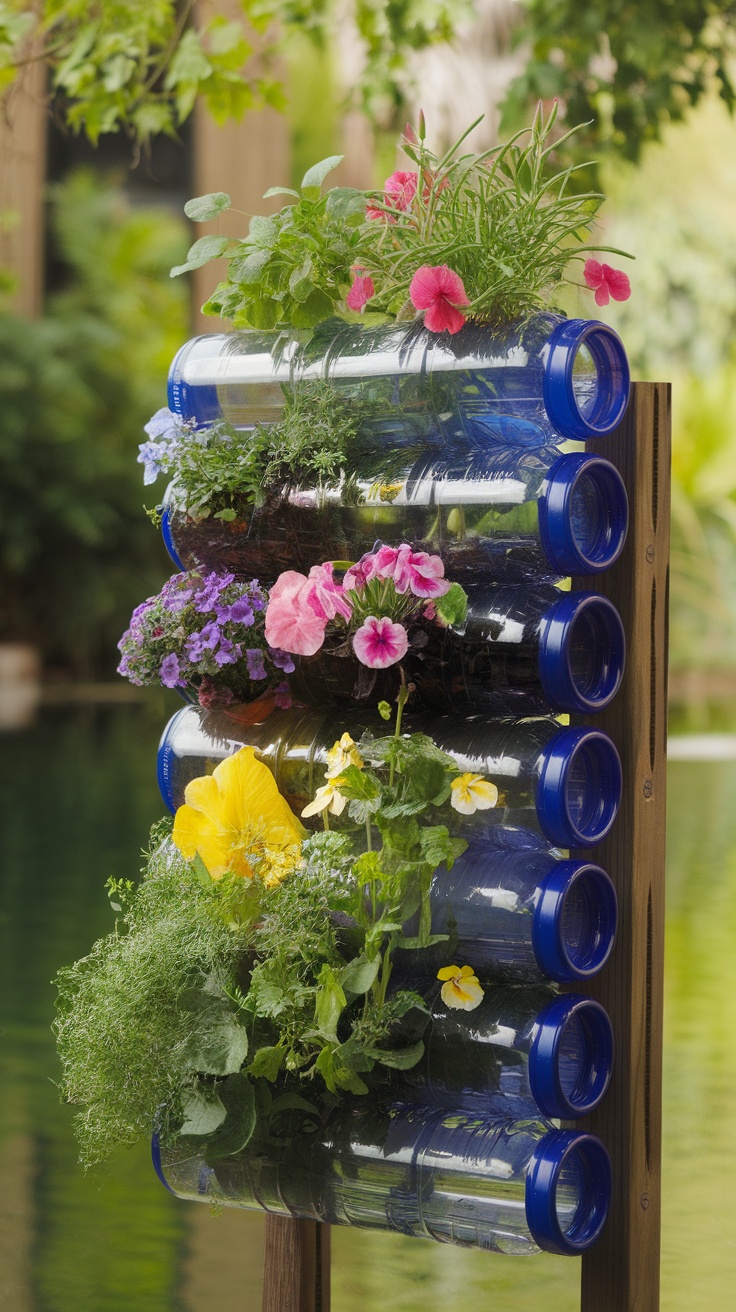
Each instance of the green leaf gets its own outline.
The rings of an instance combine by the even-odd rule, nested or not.
[[[237,517],[238,512],[232,508],[227,508],[217,512],[213,516],[214,519],[225,522],[233,522]]]
[[[222,236],[208,235],[197,240],[190,249],[185,263],[181,265],[172,267],[169,276],[174,277],[186,272],[202,267],[212,259],[222,256],[228,248],[229,242],[228,238]]]
[[[295,303],[289,317],[294,327],[312,328],[332,315],[334,307],[333,301],[323,290],[316,288],[303,304]]]
[[[211,1075],[228,1075],[239,1071],[248,1054],[248,1036],[246,1030],[221,1003],[209,1001],[208,1007],[202,1008],[199,1027],[196,1034],[191,1034],[178,1053],[183,1069]]]
[[[253,1083],[244,1074],[240,1073],[231,1076],[219,1086],[218,1091],[226,1110],[225,1119],[209,1140],[206,1149],[206,1158],[209,1163],[241,1151],[247,1144],[252,1136],[256,1121],[255,1091]]]
[[[248,1067],[248,1073],[255,1077],[261,1077],[271,1082],[276,1080],[287,1051],[281,1046],[260,1047]]]
[[[353,216],[358,215],[364,216],[366,208],[366,197],[364,193],[352,188],[334,188],[329,191],[327,196],[326,211],[332,218],[343,221]]]
[[[232,198],[225,192],[215,192],[190,199],[184,206],[184,212],[190,219],[196,222],[204,222],[214,219],[223,211],[230,207]]]
[[[380,701],[377,708],[382,719],[386,721],[390,720],[392,716],[392,706],[386,701]]]
[[[381,963],[381,957],[380,953],[370,959],[362,954],[349,963],[342,972],[342,984],[345,991],[354,994],[359,995],[367,993],[376,979]]]
[[[344,155],[337,155],[328,157],[311,167],[305,174],[302,180],[301,187],[302,192],[309,199],[315,199],[319,197],[323,181],[344,159]]]
[[[443,763],[432,758],[420,756],[412,763],[411,769],[406,775],[411,796],[426,803],[430,803],[436,806],[441,805],[450,796],[451,786],[448,774]]]
[[[318,1115],[318,1109],[315,1105],[296,1093],[292,1092],[288,1092],[280,1095],[271,1103],[270,1115],[275,1115],[282,1111],[294,1109],[295,1110],[301,1110]]]
[[[275,186],[270,188],[263,194],[263,198],[269,198],[278,195],[290,195],[300,200],[299,193],[289,188]]]
[[[423,1040],[419,1040],[418,1042],[406,1048],[388,1049],[372,1048],[368,1050],[369,1056],[382,1065],[397,1069],[408,1069],[416,1065],[423,1055],[425,1048]]]
[[[314,289],[312,274],[313,269],[311,256],[307,254],[301,265],[292,271],[288,284],[290,293],[298,302],[305,302]]]
[[[195,856],[191,860],[191,866],[196,875],[199,882],[202,886],[211,890],[213,886],[213,881],[199,853],[195,853]]]
[[[461,626],[465,621],[467,613],[467,592],[457,583],[453,583],[445,595],[435,599],[435,606],[437,614],[442,622],[448,626]]]
[[[267,249],[272,248],[278,235],[278,227],[274,219],[263,216],[254,216],[250,219],[248,238],[249,243],[257,247]]]
[[[201,1083],[189,1092],[183,1101],[182,1107],[184,1119],[180,1133],[184,1135],[207,1135],[212,1133],[224,1122],[227,1112],[215,1086]]]
[[[336,1027],[346,1003],[346,997],[340,979],[340,973],[334,968],[326,964],[321,969],[318,978],[319,986],[315,1001],[315,1023],[320,1034],[328,1040],[337,1041]]]
[[[467,848],[466,840],[451,837],[448,830],[445,826],[431,826],[423,829],[421,835],[420,842],[422,854],[429,865],[436,867],[443,864],[450,870],[454,862]]]

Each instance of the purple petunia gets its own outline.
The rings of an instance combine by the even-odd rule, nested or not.
[[[217,665],[221,667],[227,664],[235,664],[242,654],[240,646],[232,643],[229,639],[222,637],[220,641],[220,646],[218,650],[214,655],[214,660]]]
[[[265,679],[267,676],[263,651],[258,648],[253,649],[246,649],[245,654],[249,678],[254,681]]]
[[[178,686],[183,686],[184,681],[180,679],[180,673],[179,660],[175,654],[170,654],[164,658],[160,668],[160,678],[164,686],[171,688]]]
[[[277,648],[269,648],[269,654],[275,666],[287,674],[294,672],[295,666],[293,659],[290,653],[281,650]]]

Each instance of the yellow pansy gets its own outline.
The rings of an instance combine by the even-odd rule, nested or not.
[[[347,800],[338,790],[344,779],[340,777],[332,780],[318,789],[312,802],[303,808],[301,815],[305,818],[318,814],[329,809],[329,813],[339,816],[347,805]]]
[[[356,745],[349,733],[345,732],[340,739],[327,754],[328,768],[325,772],[325,777],[329,780],[337,778],[348,766],[353,765],[359,769],[363,769],[364,763],[359,753]]]
[[[199,856],[214,880],[229,871],[247,878],[257,875],[269,886],[280,882],[297,867],[301,858],[301,840],[307,833],[279,792],[272,772],[258,760],[252,747],[245,747],[220,763],[211,775],[193,779],[185,789],[185,803],[176,811],[172,839],[185,858]]]
[[[451,804],[454,809],[463,814],[472,814],[477,810],[483,810],[495,807],[498,800],[498,790],[495,784],[486,780],[480,775],[469,773],[464,773],[452,781]]]
[[[440,969],[437,974],[438,979],[444,981],[441,991],[442,1000],[448,1007],[470,1011],[476,1008],[483,1000],[484,992],[470,964],[462,966],[452,965]]]

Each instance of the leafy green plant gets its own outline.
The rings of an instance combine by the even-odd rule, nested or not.
[[[286,194],[295,198],[272,217],[254,216],[250,221],[248,237],[240,242],[217,236],[202,237],[191,247],[185,263],[171,270],[172,276],[185,273],[227,253],[229,277],[216,288],[203,310],[230,320],[236,326],[310,328],[330,316],[343,299],[350,281],[350,269],[360,254],[360,231],[365,209],[364,194],[352,188],[333,188],[323,195],[322,184],[331,171],[340,163],[342,156],[332,156],[309,169],[302,180],[300,192],[278,187],[270,188],[264,195]],[[215,193],[189,201],[184,210],[195,221],[209,221],[231,205],[227,193]]]
[[[450,331],[456,331],[467,316],[479,322],[517,319],[548,303],[573,261],[583,262],[587,253],[615,249],[585,242],[603,196],[595,192],[573,193],[569,185],[576,169],[550,170],[555,155],[577,129],[559,137],[556,132],[556,106],[546,118],[540,105],[531,126],[502,145],[479,154],[461,152],[474,122],[441,158],[427,149],[423,119],[417,134],[410,128],[400,144],[416,170],[395,172],[380,195],[335,187],[322,194],[322,183],[342,157],[330,157],[306,172],[300,193],[272,187],[266,197],[284,191],[295,198],[272,217],[254,216],[244,242],[211,235],[194,242],[186,262],[172,270],[172,277],[226,255],[229,274],[203,308],[240,326],[310,328],[334,313],[355,319],[358,309],[368,306],[370,315],[411,320],[423,305],[414,291],[417,273],[449,274],[455,291],[442,294],[462,310]],[[226,192],[190,200],[185,211],[195,221],[211,220],[231,204]]]

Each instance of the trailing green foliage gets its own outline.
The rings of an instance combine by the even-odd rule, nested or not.
[[[333,0],[241,0],[239,14],[209,17],[205,6],[199,14],[193,0],[100,0],[86,5],[74,0],[0,0],[0,91],[10,86],[27,60],[45,58],[68,125],[96,142],[102,134],[123,129],[143,143],[156,133],[174,134],[201,95],[217,122],[240,117],[248,110],[263,105],[284,108],[284,93],[274,69],[274,58],[292,32],[303,33],[320,46],[346,14]],[[354,0],[351,16],[365,56],[355,98],[370,112],[386,112],[402,102],[408,52],[451,37],[457,22],[471,8],[467,0],[396,0],[388,7],[380,0]]]
[[[110,890],[117,903],[126,898],[122,926],[95,944],[89,956],[59,973],[57,1039],[64,1072],[61,1088],[65,1100],[85,1105],[76,1122],[83,1163],[89,1165],[102,1160],[119,1144],[131,1144],[149,1133],[157,1121],[164,1131],[170,1120],[188,1114],[187,1090],[194,1091],[196,1071],[224,1077],[239,1070],[247,1052],[247,1037],[230,996],[245,937],[215,914],[216,890],[208,876],[203,880],[158,828],[153,832],[144,881],[131,896],[129,888],[118,883]]]

